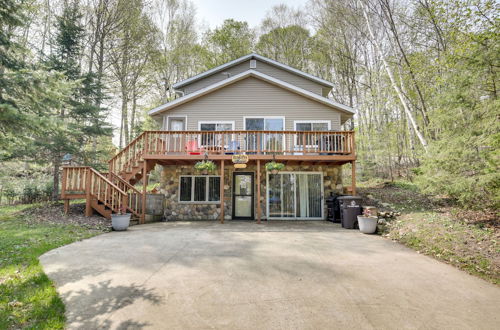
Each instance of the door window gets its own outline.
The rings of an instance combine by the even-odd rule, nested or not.
[[[185,130],[185,120],[180,118],[170,118],[169,122],[170,124],[170,130],[173,131],[181,131]]]
[[[233,209],[233,218],[238,219],[253,219],[253,174],[249,173],[240,173],[234,172],[234,183],[233,194],[234,198]]]

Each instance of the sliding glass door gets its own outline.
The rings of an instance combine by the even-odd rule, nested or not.
[[[246,142],[247,150],[266,150],[269,152],[280,152],[283,147],[283,134],[279,133],[270,133],[262,136],[260,142],[260,147],[258,144],[257,134],[249,134]],[[283,131],[285,127],[285,121],[284,117],[245,117],[245,130],[252,131]]]
[[[322,173],[312,172],[283,172],[276,174],[272,174],[268,173],[267,196],[268,214],[269,219],[287,219],[316,220],[323,219],[323,178]]]

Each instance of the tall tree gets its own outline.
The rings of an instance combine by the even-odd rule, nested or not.
[[[62,14],[56,18],[56,33],[52,41],[53,45],[53,52],[45,62],[48,67],[63,74],[74,87],[73,93],[66,104],[58,109],[56,114],[57,128],[38,137],[35,143],[39,150],[43,150],[53,165],[53,198],[58,199],[59,174],[62,157],[66,154],[71,154],[75,157],[79,158],[82,163],[90,163],[96,154],[88,155],[85,146],[96,137],[107,135],[111,133],[105,122],[100,108],[95,106],[95,99],[100,98],[99,89],[94,80],[95,76],[91,73],[81,74],[81,62],[83,55],[83,47],[84,29],[81,22],[82,16],[78,1],[65,3]]]
[[[110,55],[113,75],[118,83],[121,99],[121,112],[120,139],[119,141],[120,147],[129,143],[131,139],[131,125],[129,104],[131,100],[135,104],[139,82],[149,60],[151,52],[151,44],[154,44],[155,30],[150,19],[145,14],[143,0],[136,0],[131,8],[129,1],[119,1],[117,10],[121,11],[126,24],[122,24],[120,29],[116,31],[113,37],[110,41],[113,51]]]
[[[205,37],[205,44],[208,51],[206,54],[206,64],[208,68],[214,67],[248,54],[252,51],[254,43],[254,32],[249,27],[247,22],[238,21],[231,19],[226,19],[223,24],[212,31],[208,31]]]

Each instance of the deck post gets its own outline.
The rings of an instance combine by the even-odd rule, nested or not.
[[[352,180],[351,185],[352,195],[355,196],[356,194],[356,162],[354,161],[351,162],[352,168]]]
[[[220,172],[221,170],[220,187],[220,223],[223,224],[224,222],[224,206],[225,208],[224,201],[224,184],[225,186],[224,179],[224,160],[221,160],[221,167]]]
[[[260,224],[261,224],[261,172],[260,168],[261,166],[260,159],[258,159],[257,162],[257,223]]]
[[[93,211],[91,203],[91,178],[92,176],[89,167],[85,169],[87,175],[86,176],[85,188],[86,196],[86,201],[85,216],[89,217],[93,215]]]
[[[64,214],[67,215],[68,215],[69,211],[70,203],[69,199],[64,199]]]
[[[140,224],[144,224],[145,222],[146,202],[146,196],[148,181],[147,172],[148,164],[148,160],[144,160],[143,165],[143,171],[142,175],[143,183],[142,205],[141,215],[140,220]]]

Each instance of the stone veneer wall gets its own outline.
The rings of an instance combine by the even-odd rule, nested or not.
[[[164,215],[166,220],[215,220],[219,219],[220,211],[220,204],[214,204],[179,203],[179,181],[180,175],[195,175],[197,174],[192,165],[172,166],[163,166],[161,179],[160,192],[165,195],[165,208]],[[282,171],[323,172],[324,188],[324,198],[328,197],[331,192],[342,193],[341,170],[341,166],[337,165],[289,165]],[[249,164],[246,169],[236,169],[230,164],[225,164],[224,192],[225,212],[225,219],[232,219],[232,186],[233,172],[254,172],[254,178],[256,181],[256,164]],[[261,169],[261,194],[260,199],[262,214],[262,219],[266,219],[266,180],[267,174],[264,168],[264,162],[262,162]],[[219,167],[213,175],[220,175],[220,169]],[[257,202],[257,196],[255,196],[255,202]],[[326,209],[324,213],[326,217]]]

